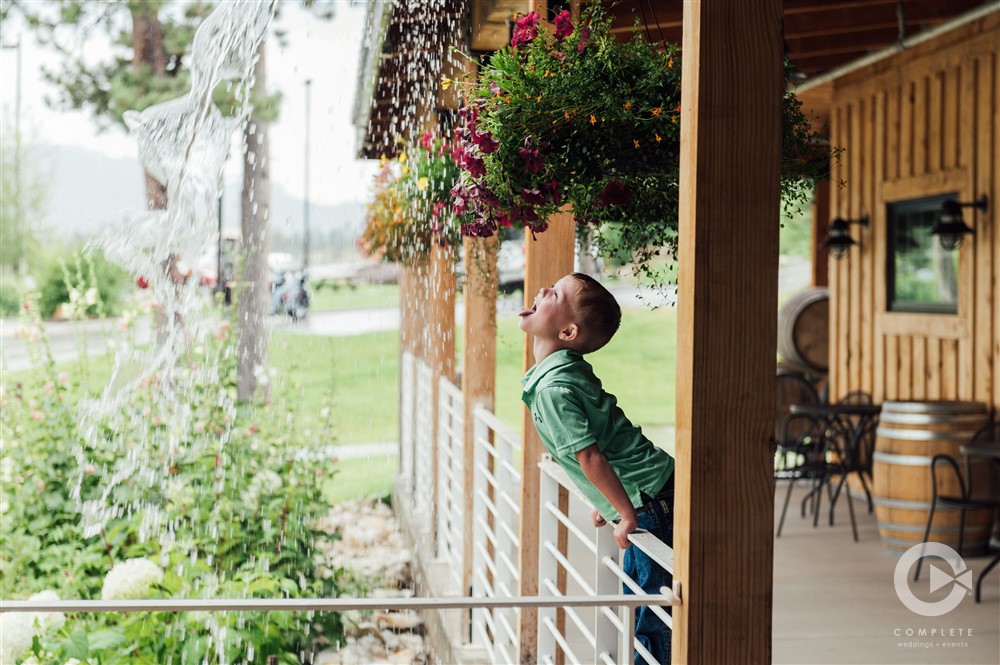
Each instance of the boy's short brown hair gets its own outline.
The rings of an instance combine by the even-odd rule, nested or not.
[[[604,286],[588,275],[576,272],[571,275],[581,288],[571,306],[578,319],[577,323],[582,333],[579,351],[585,354],[598,350],[608,343],[620,326],[621,318],[621,309],[615,298]]]

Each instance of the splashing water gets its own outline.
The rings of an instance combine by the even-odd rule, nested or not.
[[[178,368],[178,359],[204,338],[212,321],[200,313],[196,279],[184,284],[169,278],[178,257],[197,255],[216,229],[215,206],[220,194],[221,173],[233,135],[248,120],[256,50],[274,10],[273,2],[241,1],[221,3],[204,21],[195,34],[191,54],[191,92],[179,98],[125,115],[126,124],[138,142],[141,162],[148,173],[167,188],[167,208],[143,212],[98,241],[107,256],[133,274],[160,277],[149,281],[161,311],[160,342],[142,350],[122,344],[116,349],[113,374],[100,400],[81,402],[78,420],[82,437],[75,450],[80,468],[74,495],[82,510],[84,538],[100,534],[110,519],[127,516],[140,519],[140,537],[159,536],[165,558],[175,536],[163,526],[162,497],[169,496],[168,471],[175,457],[198,443],[180,435],[192,429],[191,389],[212,383],[219,375],[218,364],[204,363],[195,368]],[[227,81],[239,104],[235,118],[225,118],[212,100],[213,89]],[[156,385],[156,416],[163,424],[159,427],[147,427],[151,414],[135,404],[134,394],[152,382]],[[85,497],[81,491],[85,468],[98,458],[113,461],[105,464],[95,490],[92,483]],[[220,390],[217,404],[228,414],[236,412],[233,397]],[[225,445],[227,432],[214,439],[204,438],[200,445]],[[127,378],[130,368],[142,368],[139,377]]]

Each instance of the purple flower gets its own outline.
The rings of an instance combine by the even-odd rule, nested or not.
[[[581,37],[578,43],[577,47],[578,53],[582,53],[586,45],[589,40],[590,32],[590,26],[584,26],[581,30]]]
[[[479,132],[473,131],[471,134],[471,140],[479,149],[484,154],[491,154],[497,151],[499,147],[499,143],[495,140],[490,132]]]
[[[486,173],[485,162],[477,155],[468,150],[464,150],[461,154],[458,164],[460,167],[468,172],[475,178],[482,178]]]
[[[537,37],[538,33],[538,24],[539,16],[538,12],[532,12],[517,21],[511,41],[511,46],[515,48],[529,43]]]
[[[461,215],[468,209],[468,202],[470,195],[463,182],[460,182],[450,189],[450,193],[455,197],[453,203],[453,210],[456,215]]]
[[[548,227],[548,223],[543,221],[543,222],[532,223],[526,224],[532,233],[540,233],[545,231]]]
[[[561,40],[571,35],[574,29],[572,23],[569,10],[563,10],[554,18],[555,29],[555,36],[557,40]]]
[[[540,172],[542,168],[542,160],[538,150],[531,148],[526,145],[526,146],[519,150],[519,155],[524,162],[525,168],[528,172],[536,173]]]
[[[552,200],[554,204],[559,205],[562,200],[562,193],[558,182],[554,179],[547,181],[542,187]]]
[[[604,206],[614,205],[623,206],[632,202],[633,198],[633,194],[618,180],[612,180],[599,195],[600,200]]]
[[[536,222],[539,218],[533,209],[528,206],[518,205],[513,207],[510,213],[510,217],[512,220],[519,221],[526,223]]]
[[[503,92],[499,85],[494,81],[490,81],[489,86],[490,91],[496,96],[501,96]]]
[[[475,185],[471,193],[472,197],[476,199],[487,207],[492,208],[499,208],[501,205],[499,198],[489,189],[484,185]]]
[[[520,196],[525,203],[532,205],[540,205],[544,204],[546,200],[544,194],[538,189],[522,189]]]

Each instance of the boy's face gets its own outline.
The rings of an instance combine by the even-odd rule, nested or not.
[[[570,275],[562,277],[552,288],[542,288],[536,296],[533,306],[522,310],[519,314],[520,319],[519,326],[523,331],[544,339],[558,339],[569,342],[575,339],[578,326],[573,306],[582,286]]]

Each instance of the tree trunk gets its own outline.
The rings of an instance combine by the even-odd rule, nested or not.
[[[267,261],[270,243],[268,218],[269,198],[269,177],[267,124],[259,119],[255,109],[244,131],[245,153],[241,212],[243,267],[238,304],[239,335],[238,342],[237,381],[238,399],[245,402],[251,400],[260,386],[262,390],[260,398],[268,399],[266,383],[261,381],[269,339],[266,317],[267,311],[269,271]],[[265,40],[258,46],[258,58],[255,68],[255,85],[262,93],[266,88],[265,61]]]

